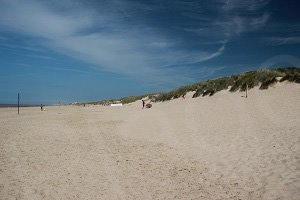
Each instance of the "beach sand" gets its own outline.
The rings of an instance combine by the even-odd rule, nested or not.
[[[45,107],[46,111],[41,112],[39,107],[31,108],[22,108],[18,117],[16,108],[0,108],[0,199],[31,199],[181,199],[272,199],[295,200],[300,198],[300,84],[280,83],[267,90],[251,89],[248,98],[240,97],[245,93],[222,91],[211,97],[203,97],[192,99],[189,93],[185,99],[178,99],[161,103],[154,103],[152,109],[141,109],[141,102],[136,102],[120,107],[92,106],[83,107],[75,106],[61,106]]]

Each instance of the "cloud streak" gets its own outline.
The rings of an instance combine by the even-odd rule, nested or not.
[[[249,32],[256,31],[262,28],[266,25],[270,18],[270,13],[261,11],[270,1],[252,0],[246,1],[234,0],[229,0],[225,1],[215,1],[219,3],[219,7],[215,8],[206,8],[212,12],[217,12],[218,14],[211,20],[205,19],[200,13],[197,18],[195,15],[191,17],[199,19],[199,27],[186,28],[185,30],[199,35],[199,37],[204,38],[212,43],[215,41],[225,41],[227,43],[233,40],[237,37],[244,33]],[[200,20],[202,18],[206,20]]]
[[[264,40],[268,43],[267,44],[275,46],[284,45],[300,44],[300,37],[270,37],[272,38],[267,38]]]
[[[226,0],[225,3],[222,8],[225,10],[231,11],[234,10],[244,10],[253,11],[258,10],[262,8],[268,4],[271,0]]]
[[[208,28],[186,27],[179,27],[184,30],[204,36],[216,32],[216,38],[220,38],[224,42],[217,44],[210,48],[185,48],[181,41],[176,37],[169,37],[161,31],[161,27],[150,26],[139,21],[138,16],[142,14],[146,15],[151,12],[160,11],[166,4],[161,6],[116,0],[94,7],[75,1],[63,1],[61,7],[43,2],[31,0],[27,1],[7,0],[0,0],[0,29],[28,36],[34,44],[48,48],[55,51],[90,64],[96,69],[159,81],[164,80],[171,81],[181,76],[183,69],[174,74],[173,66],[201,63],[216,58],[224,53],[227,42],[235,36],[244,32],[257,30],[265,25],[270,16],[266,13],[260,16],[252,17],[246,17],[238,14],[232,17],[228,12],[239,9],[251,11],[262,8],[266,3],[261,1],[256,1],[252,4],[242,4],[237,1],[227,1],[226,5],[220,4],[219,17],[225,16],[225,20],[216,20],[205,22],[209,24]],[[175,9],[181,9],[181,14],[200,15],[205,10],[202,4],[176,1],[171,5],[183,5]],[[203,21],[196,20],[197,23],[203,23]],[[135,20],[136,24],[130,21]]]

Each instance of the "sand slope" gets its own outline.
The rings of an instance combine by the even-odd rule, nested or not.
[[[247,99],[241,97],[242,93],[231,93],[223,91],[211,97],[191,99],[188,94],[185,100],[179,99],[168,102],[154,104],[153,108],[142,110],[140,101],[121,107],[104,107],[100,106],[84,107],[67,106],[63,107],[48,107],[45,112],[40,112],[39,108],[23,108],[20,117],[16,115],[15,109],[0,109],[0,199],[292,199],[299,199],[300,193],[300,84],[281,83],[266,91],[255,89],[251,90]]]

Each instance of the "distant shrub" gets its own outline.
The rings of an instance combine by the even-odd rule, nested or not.
[[[283,68],[275,68],[270,70],[274,70],[280,73],[285,74],[291,74],[289,75],[295,74],[299,74],[300,72],[300,68],[292,67],[287,67]]]
[[[264,85],[259,89],[267,89],[269,85],[270,85],[276,82],[276,77],[283,75],[281,74],[283,73],[273,70],[256,70],[258,71],[253,71],[240,74],[236,76],[236,79],[233,85],[230,90],[232,92],[234,92],[238,90],[243,91],[245,91],[248,85],[248,89],[254,88],[260,84]]]
[[[197,86],[198,85],[195,84],[191,85],[183,86],[169,92],[159,94],[156,99],[156,101],[165,101],[173,99],[179,98],[187,94],[188,92],[196,90]]]
[[[203,94],[206,90],[207,85],[207,81],[205,82],[203,82],[199,84],[196,91],[193,95],[193,98],[198,97],[203,95]]]
[[[284,77],[280,80],[282,81],[286,80],[292,82],[300,83],[300,68],[293,68],[277,68],[268,70],[264,69],[255,71],[251,71],[230,76],[226,77],[219,78],[212,80],[203,81],[189,86],[187,91],[195,91],[193,98],[201,96],[211,96],[219,91],[228,89],[230,87],[229,91],[233,92],[238,91],[245,91],[247,87],[250,89],[260,85],[260,89],[266,89],[277,82],[277,77]],[[166,93],[159,94],[161,98],[158,99],[159,102],[162,98],[163,101],[172,99],[180,97],[182,94],[180,88]]]
[[[159,95],[156,99],[156,101],[165,101],[170,100],[174,97],[173,96],[172,92],[167,92],[169,93],[165,93],[159,94]]]
[[[300,83],[300,69],[298,68],[285,68],[283,69],[277,69],[283,71],[284,71],[285,75],[280,81],[281,82],[286,81]]]
[[[146,97],[152,98],[154,99],[155,94],[144,94],[146,95],[134,96],[130,96],[117,99],[104,100],[100,101],[92,102],[81,103],[81,104],[85,104],[102,105],[109,105],[113,103],[120,102],[123,104],[126,104],[134,102],[142,99]]]
[[[234,80],[232,77],[224,77],[213,80],[211,80],[200,83],[194,95],[193,94],[193,98],[201,96],[207,96],[207,95],[211,96],[217,92],[222,90],[226,89],[233,84]]]
[[[293,75],[287,75],[283,77],[280,81],[281,82],[286,81],[300,83],[300,74],[297,74]]]
[[[245,91],[247,87],[250,89],[260,85],[260,89],[268,89],[269,87],[277,82],[277,77],[282,77],[279,82],[287,81],[291,82],[300,83],[300,68],[292,67],[282,68],[264,69],[255,71],[251,71],[211,80],[202,81],[197,83],[184,86],[175,89],[168,92],[161,93],[157,94],[148,94],[137,96],[133,96],[125,97],[118,99],[105,100],[96,102],[89,102],[95,104],[102,104],[106,105],[117,101],[121,101],[124,104],[130,103],[139,100],[148,96],[153,101],[166,101],[174,99],[179,98],[185,95],[189,92],[194,91],[193,98],[204,96],[211,96],[218,92],[222,90],[226,90],[230,87],[229,91],[233,92],[238,91]]]
[[[273,77],[275,78],[264,80],[266,81],[263,81],[259,89],[268,89],[268,87],[276,83],[277,81],[276,77]]]
[[[181,87],[166,93],[161,93],[159,96],[158,101],[164,101],[173,99],[178,98],[187,92],[191,91],[195,91],[193,98],[201,96],[211,96],[219,91],[228,89],[230,87],[229,91],[233,92],[238,91],[245,91],[247,87],[250,89],[260,85],[260,89],[266,89],[277,82],[277,77],[284,77],[280,80],[282,81],[286,80],[292,82],[300,83],[300,68],[289,68],[277,68],[266,70],[264,69],[255,71],[251,71],[247,72],[226,77],[218,78],[217,79],[204,81],[187,86]]]

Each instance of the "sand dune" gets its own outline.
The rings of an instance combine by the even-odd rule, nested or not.
[[[265,91],[256,89],[250,90],[248,99],[241,97],[243,93],[222,91],[211,97],[192,98],[188,94],[186,99],[178,99],[162,103],[155,103],[151,109],[141,109],[141,102],[137,102],[120,107],[105,107],[101,106],[79,107],[75,106],[47,107],[45,113],[36,108],[22,108],[20,117],[16,115],[16,110],[11,108],[0,108],[0,199],[284,199],[295,200],[300,198],[300,84],[280,83]]]

